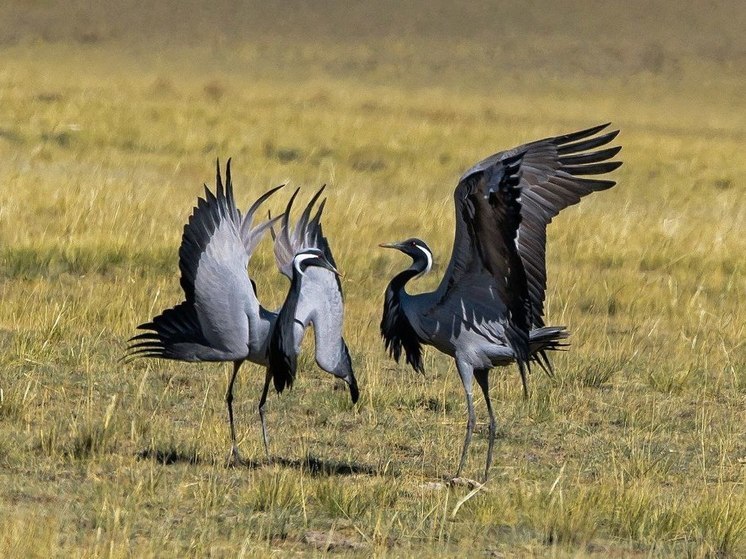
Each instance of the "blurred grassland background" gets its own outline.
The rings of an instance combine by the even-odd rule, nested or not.
[[[746,356],[745,266],[746,12],[742,2],[441,2],[57,2],[7,0],[0,5],[0,419],[0,557],[282,556],[295,555],[371,556],[738,557],[746,554]],[[621,130],[623,168],[613,174],[619,185],[564,212],[549,228],[547,323],[567,325],[573,333],[571,351],[556,357],[557,378],[532,375],[532,398],[524,402],[515,368],[494,370],[491,384],[500,429],[491,481],[459,507],[469,490],[438,485],[455,468],[466,422],[462,390],[451,360],[428,350],[425,379],[386,358],[378,334],[382,293],[388,279],[407,263],[401,256],[377,249],[377,243],[419,235],[436,250],[436,269],[415,288],[434,288],[448,260],[453,232],[452,189],[464,168],[496,150],[610,120]],[[243,208],[276,183],[302,187],[305,201],[322,182],[329,185],[324,225],[344,278],[347,301],[346,332],[363,395],[353,408],[345,391],[315,367],[308,342],[295,388],[267,405],[273,464],[264,462],[256,406],[264,372],[245,364],[237,385],[237,418],[243,454],[260,462],[253,468],[225,469],[229,438],[223,399],[228,365],[117,361],[134,326],[181,300],[176,259],[181,231],[204,182],[213,184],[214,161],[232,156],[237,199]],[[275,308],[288,286],[275,270],[269,242],[264,242],[249,267],[264,305]],[[478,477],[486,450],[486,409],[477,401],[478,426],[466,475]],[[270,202],[273,211],[282,210],[288,191]]]

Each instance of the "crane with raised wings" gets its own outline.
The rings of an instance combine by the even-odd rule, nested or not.
[[[428,272],[433,264],[432,250],[421,240],[416,238],[380,246],[398,249],[412,258],[412,265],[394,277],[386,288],[381,331],[387,349],[396,362],[403,356],[416,371],[423,372],[422,345],[430,345],[453,358],[465,391],[468,416],[466,433],[456,477],[461,476],[476,420],[472,388],[474,378],[483,392],[489,416],[489,443],[484,476],[486,480],[492,459],[496,425],[489,394],[488,374],[493,367],[517,363],[522,380],[524,395],[528,397],[527,376],[531,363],[536,363],[551,375],[552,365],[547,352],[564,347],[568,332],[563,326],[544,326],[546,227],[559,212],[592,192],[611,188],[615,181],[588,177],[607,173],[619,167],[622,162],[611,159],[621,150],[620,146],[603,148],[617,136],[618,130],[600,134],[609,124],[533,142],[489,156],[464,173],[455,190],[456,228],[451,260],[436,291],[412,295],[404,287],[411,280]]]

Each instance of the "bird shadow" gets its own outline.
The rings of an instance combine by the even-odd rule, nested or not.
[[[197,465],[204,462],[195,451],[185,451],[174,449],[145,448],[136,454],[137,460],[153,460],[163,465],[184,464]]]
[[[177,464],[198,465],[202,465],[206,464],[213,465],[223,464],[227,467],[233,467],[251,469],[258,469],[269,464],[267,461],[249,460],[242,459],[240,463],[234,463],[229,460],[208,459],[200,457],[196,451],[185,451],[173,448],[145,448],[136,454],[137,460],[152,460],[162,465],[173,465]]]
[[[292,459],[281,457],[272,457],[261,460],[244,460],[234,467],[253,470],[273,465],[295,469],[305,472],[314,477],[364,475],[370,476],[391,475],[397,475],[391,469],[389,464],[385,467],[380,467],[352,462],[328,460],[321,459],[310,454],[301,459]],[[137,460],[152,460],[163,465],[185,464],[192,465],[198,465],[207,463],[216,464],[220,461],[201,459],[195,451],[187,451],[171,449],[145,448],[137,453]]]
[[[352,462],[326,460],[315,457],[311,455],[308,455],[302,459],[291,459],[280,457],[274,457],[270,458],[269,463],[300,470],[308,473],[313,476],[340,476],[361,475],[374,476],[392,474],[384,468]]]

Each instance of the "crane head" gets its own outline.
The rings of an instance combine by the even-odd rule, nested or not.
[[[391,248],[396,249],[406,254],[412,258],[415,264],[422,263],[422,269],[421,274],[427,273],[431,269],[433,262],[432,252],[425,242],[418,238],[410,238],[401,242],[387,243],[383,243],[378,246],[385,248]]]
[[[314,248],[307,248],[297,253],[293,259],[293,268],[299,275],[303,275],[305,271],[308,267],[315,266],[327,269],[336,275],[341,276],[340,272],[329,262],[321,250]]]

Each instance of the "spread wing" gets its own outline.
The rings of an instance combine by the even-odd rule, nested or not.
[[[529,359],[530,304],[525,270],[517,249],[515,239],[521,222],[520,183],[521,161],[525,154],[520,152],[468,175],[459,182],[454,195],[457,215],[457,241],[449,270],[437,294],[439,299],[432,312],[454,317],[455,336],[461,327],[478,329],[484,336],[495,337],[500,335],[494,324],[499,324],[519,363],[524,365]]]
[[[131,338],[127,356],[157,357],[189,361],[213,361],[236,360],[246,358],[249,352],[249,315],[253,312],[258,313],[259,307],[247,270],[252,250],[271,225],[274,219],[253,227],[253,217],[259,206],[280,187],[269,191],[259,198],[243,218],[234,201],[229,159],[226,174],[226,184],[224,189],[218,162],[215,195],[205,185],[205,197],[199,199],[184,229],[179,254],[180,282],[185,295],[183,302],[137,327],[147,332]]]
[[[593,192],[608,189],[615,185],[615,181],[588,177],[607,173],[621,166],[622,162],[611,159],[621,150],[621,146],[598,149],[610,143],[619,134],[618,130],[600,134],[609,124],[599,126],[564,135],[536,141],[490,156],[467,171],[462,177],[462,181],[522,153],[523,159],[521,166],[522,173],[519,185],[521,189],[521,221],[517,237],[518,251],[526,272],[531,309],[531,325],[538,328],[544,325],[544,303],[546,287],[546,227],[561,210],[580,201],[582,197]],[[444,278],[442,286],[457,280],[464,272],[463,254],[467,251],[470,241],[462,212],[458,211],[457,199],[457,224],[452,260]]]
[[[292,279],[292,264],[294,256],[300,251],[310,248],[315,248],[321,251],[328,262],[336,268],[336,263],[327,239],[322,232],[321,217],[327,200],[321,200],[314,214],[314,209],[325,188],[323,185],[310,200],[294,227],[290,224],[290,214],[299,189],[295,191],[288,203],[282,219],[279,232],[275,235],[274,252],[277,266],[281,273],[287,277]],[[321,270],[312,274],[313,278],[306,278],[304,282],[304,292],[309,283],[313,283],[322,298],[327,296],[343,300],[341,284],[339,277],[327,270]],[[340,324],[342,320],[341,313],[338,317]]]
[[[309,248],[316,248],[322,251],[328,262],[336,266],[329,244],[323,233],[320,221],[326,201],[325,199],[321,201],[315,213],[312,218],[314,208],[325,188],[324,184],[311,199],[302,213],[294,228],[290,223],[290,212],[300,189],[296,189],[288,203],[282,220],[279,233],[272,235],[275,239],[274,252],[277,265],[280,272],[288,278],[292,278],[292,262],[295,255],[302,250]]]

